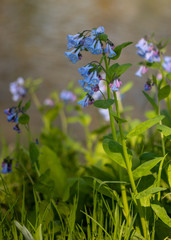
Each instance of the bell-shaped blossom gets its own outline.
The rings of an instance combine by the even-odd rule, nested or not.
[[[113,50],[110,44],[109,46],[109,56],[107,57],[111,58],[117,55]]]
[[[78,61],[79,61],[81,56],[80,51],[80,49],[76,50],[77,49],[73,49],[73,50],[69,52],[65,52],[65,56],[74,64]]]
[[[70,102],[68,101],[73,102],[76,100],[76,95],[72,93],[72,92],[67,90],[63,90],[60,94],[60,99],[64,101],[65,102]]]
[[[100,41],[97,41],[97,43],[93,52],[94,54],[98,55],[103,53],[102,45],[101,45]]]
[[[109,85],[111,89],[111,90],[117,92],[115,91],[119,91],[119,89],[122,84],[123,83],[119,80],[117,79],[115,80],[114,80],[112,84]]]
[[[75,35],[68,35],[67,38],[68,42],[67,43],[67,48],[68,50],[74,47],[78,47],[77,46],[81,40],[82,39],[78,38],[80,35],[81,34],[77,34]]]
[[[96,34],[100,34],[105,32],[105,30],[103,26],[101,26],[96,29]]]
[[[95,39],[92,44],[87,47],[87,50],[93,54],[94,54],[96,41]]]
[[[12,101],[17,101],[21,99],[26,95],[27,91],[25,87],[24,86],[24,79],[20,77],[14,82],[10,83],[9,89],[12,95],[13,95],[12,99],[14,100]]]
[[[83,106],[81,107],[87,107],[89,105],[93,104],[94,100],[91,96],[87,94],[84,99],[81,100],[77,103]]]
[[[9,122],[13,122],[18,123],[18,114],[15,110],[15,108],[8,108],[10,109],[5,109],[4,112],[7,116],[8,123]]]
[[[93,44],[95,37],[96,36],[91,36],[93,37],[86,37],[84,40],[84,47],[87,48],[91,45]]]
[[[13,130],[18,131],[16,132],[21,133],[21,131],[18,124],[16,124],[13,128]]]
[[[93,68],[94,67],[88,64],[87,66],[79,68],[78,71],[82,76],[86,78],[87,76],[88,78],[89,70]]]
[[[140,66],[140,67],[136,73],[135,74],[136,76],[141,77],[142,77],[142,74],[145,74],[148,70],[149,69],[145,66]]]

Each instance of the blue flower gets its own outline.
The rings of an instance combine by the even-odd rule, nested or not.
[[[140,66],[140,67],[136,73],[135,74],[136,76],[141,77],[142,77],[142,74],[145,74],[148,70],[149,69],[145,66]]]
[[[16,132],[21,133],[21,131],[18,124],[16,124],[13,128],[13,130],[18,131]]]
[[[87,47],[87,50],[91,52],[93,55],[94,53],[96,41],[95,39],[92,44]]]
[[[168,72],[169,74],[171,71],[171,57],[167,56],[165,56],[164,59],[164,61],[162,65],[164,70]]]
[[[93,44],[93,42],[95,38],[95,36],[91,37],[86,37],[84,40],[84,47],[86,48]]]
[[[95,85],[99,84],[100,81],[98,75],[97,76],[97,71],[95,71],[91,79],[90,80],[89,84],[93,85],[91,86],[97,86]]]
[[[97,43],[95,47],[95,51],[94,49],[93,53],[99,55],[100,53],[101,55],[103,51],[100,41],[97,41]]]
[[[111,58],[117,55],[112,49],[111,45],[109,45],[109,56],[107,57]]]
[[[79,68],[78,71],[82,76],[86,78],[88,76],[89,70],[93,68],[94,67],[88,64],[87,66]]]
[[[68,43],[67,44],[67,48],[68,50],[72,48],[77,46],[78,42],[79,44],[78,38],[80,35],[81,34],[78,34],[74,35],[68,35],[67,37]]]
[[[60,94],[60,98],[67,103],[68,102],[70,101],[73,102],[76,100],[76,95],[72,93],[72,92],[67,90],[63,90]]]
[[[105,30],[103,26],[101,26],[96,29],[96,34],[100,34],[105,32]]]
[[[89,105],[93,104],[94,100],[91,96],[87,94],[84,99],[81,100],[77,103],[83,106],[81,107],[87,107]]]
[[[71,61],[72,61],[73,65],[74,64],[78,61],[79,61],[81,57],[80,50],[79,48],[76,52],[76,49],[73,49],[73,50],[69,52],[65,52],[65,56]]]

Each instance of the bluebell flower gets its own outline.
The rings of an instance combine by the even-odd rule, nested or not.
[[[97,41],[97,43],[93,52],[94,54],[98,55],[103,53],[102,45],[101,45],[100,41]]]
[[[73,102],[76,100],[76,95],[72,93],[72,92],[67,90],[63,90],[60,94],[60,98],[65,102],[66,102],[66,103],[70,101]]]
[[[69,52],[65,52],[65,56],[71,61],[72,61],[73,65],[74,64],[78,61],[79,61],[81,56],[80,51],[80,49],[76,50],[77,49],[73,49],[73,50]]]
[[[84,40],[84,47],[86,48],[93,44],[95,37],[95,36],[91,37],[86,37]]]
[[[81,34],[77,34],[75,35],[68,35],[67,37],[68,43],[67,44],[67,48],[68,50],[74,47],[76,47],[76,46],[78,43],[78,39],[77,39],[80,35]]]
[[[111,58],[117,55],[113,50],[110,44],[109,46],[109,56],[107,57]]]
[[[5,109],[4,112],[7,116],[8,123],[9,122],[13,122],[18,123],[18,114],[15,110],[15,108],[8,108],[10,109]]]
[[[84,99],[81,100],[77,103],[83,106],[81,107],[87,107],[89,105],[93,104],[94,100],[91,96],[87,94]]]
[[[105,30],[103,26],[101,26],[96,29],[96,34],[100,34],[105,32]]]
[[[87,47],[87,50],[93,54],[94,54],[96,41],[95,39],[92,44]]]
[[[113,84],[111,84],[109,85],[111,89],[111,90],[116,92],[119,91],[120,86],[122,85],[122,81],[121,81],[117,79],[115,80],[114,80]]]
[[[98,75],[97,76],[97,71],[95,71],[91,79],[90,80],[89,84],[91,84],[93,86],[97,85],[97,83],[98,85],[100,81]]]
[[[79,68],[78,71],[82,76],[86,78],[88,76],[89,70],[93,68],[94,67],[88,64],[87,66]]]
[[[21,131],[18,124],[16,124],[13,128],[13,130],[18,131],[16,132],[21,133]]]
[[[149,69],[145,66],[140,66],[140,67],[136,73],[135,74],[136,76],[141,77],[142,77],[142,74],[145,74],[148,70]]]

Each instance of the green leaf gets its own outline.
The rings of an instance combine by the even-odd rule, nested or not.
[[[122,49],[133,43],[134,42],[125,42],[119,45],[114,48],[114,51],[117,55],[112,58],[110,58],[114,60],[118,59],[122,51]]]
[[[131,67],[133,65],[128,63],[126,64],[124,64],[117,67],[114,73],[114,75],[115,73],[117,77],[120,77],[123,73],[127,71],[127,69]]]
[[[163,135],[170,139],[171,139],[171,128],[167,126],[163,125],[157,125],[157,130],[158,130],[163,133]]]
[[[102,33],[100,34],[99,35],[99,39],[106,42],[108,38],[107,34]]]
[[[114,76],[115,70],[116,72],[117,67],[119,67],[119,65],[120,64],[116,63],[112,65],[111,65],[108,70],[108,72],[107,72],[110,77],[110,80],[112,80]]]
[[[171,73],[169,73],[165,76],[170,80],[171,80]]]
[[[44,194],[50,198],[52,198],[54,195],[54,189],[55,185],[54,181],[50,178],[50,169],[47,169],[44,173],[39,176],[41,177],[39,177],[34,185],[34,189],[39,192],[43,194]]]
[[[101,108],[106,109],[110,107],[114,102],[114,100],[112,99],[108,99],[106,100],[97,100],[94,102],[94,106],[98,108]]]
[[[42,231],[42,224],[40,224],[38,228],[37,228],[34,236],[34,240],[43,240]]]
[[[29,152],[32,163],[33,166],[36,162],[37,168],[39,165],[38,159],[39,155],[39,151],[36,143],[32,142],[31,142],[29,146]]]
[[[154,188],[145,189],[144,191],[140,192],[136,195],[136,199],[140,199],[146,197],[147,197],[153,194],[161,191],[164,191],[168,188],[156,187],[152,187]]]
[[[141,123],[128,133],[127,136],[128,138],[131,137],[141,134],[146,131],[146,130],[150,128],[156,124],[164,118],[164,116],[160,115],[162,116],[158,116],[154,118],[148,120]]]
[[[163,157],[159,157],[149,161],[147,161],[139,166],[134,170],[133,169],[133,174],[134,180],[138,180],[136,179],[143,177],[141,176],[146,176],[150,174],[150,170],[163,159]]]
[[[40,150],[39,161],[40,167],[40,171],[41,175],[43,173],[49,169],[50,169],[50,175],[49,173],[50,180],[54,181],[55,186],[54,187],[53,191],[55,196],[62,197],[63,194],[66,186],[66,174],[61,164],[59,159],[56,154],[56,153],[46,146],[42,146]]]
[[[25,114],[22,114],[19,118],[19,123],[24,125],[29,123],[30,118],[29,115]]]
[[[156,215],[167,225],[171,228],[171,219],[168,215],[164,207],[158,202],[155,202],[151,203],[151,206]]]
[[[160,63],[156,62],[150,63],[151,62],[146,62],[146,66],[151,68],[154,69],[159,69],[160,67]]]
[[[105,138],[103,141],[103,146],[104,150],[109,157],[119,165],[124,168],[126,169],[126,165],[124,159],[123,149],[122,145],[121,145],[118,143],[114,141],[109,138]],[[132,158],[131,152],[129,151],[128,150],[129,157]]]
[[[31,104],[31,100],[29,100],[25,105],[23,108],[23,111],[26,111],[30,108]]]
[[[169,163],[169,165],[167,169],[168,182],[171,189],[171,163]]]
[[[150,97],[152,96],[149,96],[144,90],[143,93],[147,99],[151,104],[153,107],[156,113],[158,111],[158,107],[153,98]]]
[[[171,86],[167,85],[165,86],[159,90],[158,95],[158,97],[159,101],[160,101],[165,98],[169,96],[170,92],[170,87]]]
[[[133,82],[131,81],[125,84],[124,85],[124,86],[120,88],[120,93],[123,94],[127,92],[132,88],[133,84]]]

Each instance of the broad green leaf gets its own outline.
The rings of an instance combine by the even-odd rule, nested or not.
[[[133,65],[131,64],[127,63],[129,64],[124,64],[117,67],[114,73],[115,75],[116,73],[116,77],[120,77],[123,73],[127,71],[127,69],[131,67]]]
[[[109,67],[106,77],[107,76],[108,77],[109,76],[110,77],[110,81],[113,79],[114,75],[114,74],[116,70],[119,65],[120,64],[116,63],[112,65]]]
[[[114,50],[117,55],[112,58],[114,60],[118,59],[121,53],[122,49],[133,43],[134,42],[125,42],[115,47]]]
[[[171,73],[169,73],[165,76],[170,80],[171,80]]]
[[[106,100],[97,100],[94,102],[94,106],[98,108],[101,108],[106,109],[110,107],[114,102],[114,100],[112,99],[108,99]]]
[[[146,130],[150,128],[159,122],[165,117],[161,115],[162,116],[158,116],[154,118],[148,120],[141,123],[128,133],[127,136],[128,138],[131,137],[141,134],[146,131]]]
[[[170,87],[171,86],[167,85],[165,86],[159,90],[158,95],[158,97],[159,101],[160,101],[165,98],[169,96],[170,92]]]
[[[124,86],[120,88],[120,93],[123,94],[127,92],[132,88],[133,84],[133,82],[131,81],[125,84],[124,85]]]
[[[154,188],[150,188],[138,193],[136,196],[136,199],[140,199],[145,197],[149,197],[148,196],[158,192],[166,190],[168,188],[156,187],[152,187]]]
[[[144,163],[139,166],[134,170],[133,169],[133,174],[134,180],[138,180],[137,179],[150,174],[150,170],[158,163],[164,158],[160,157],[158,158],[156,158],[152,160],[144,162]]]
[[[156,215],[167,225],[171,228],[171,219],[168,215],[164,207],[158,202],[153,202],[155,203],[151,203],[151,206]]]
[[[36,162],[37,167],[39,167],[38,159],[39,153],[39,151],[36,143],[31,142],[29,146],[29,152],[32,163],[33,166]]]
[[[25,114],[22,114],[19,118],[19,123],[24,125],[29,123],[30,118],[29,115]]]
[[[40,167],[40,171],[41,175],[43,173],[49,169],[50,169],[50,178],[53,182],[54,181],[55,186],[54,187],[54,195],[57,196],[62,197],[63,194],[66,186],[66,174],[60,162],[58,157],[57,157],[56,153],[46,146],[42,146],[40,150],[39,161]]]
[[[158,130],[163,133],[163,135],[169,138],[170,140],[171,138],[171,128],[167,126],[163,125],[157,125],[157,130]]]
[[[31,104],[31,100],[29,100],[25,105],[23,108],[23,111],[26,111],[30,108]]]
[[[143,93],[147,99],[151,104],[153,107],[156,113],[158,111],[158,107],[153,98],[150,97],[152,96],[149,96],[144,90]]]
[[[55,185],[54,181],[50,178],[50,171],[52,170],[48,169],[44,172],[44,173],[39,176],[41,177],[39,177],[34,185],[34,188],[36,191],[41,193],[44,194],[50,198],[54,197],[54,189]]]
[[[160,63],[156,62],[150,63],[151,62],[146,62],[146,66],[151,68],[154,69],[159,69],[160,67]]]
[[[108,138],[105,138],[103,141],[103,146],[104,150],[109,157],[119,165],[124,168],[126,168],[126,165],[124,159],[123,149],[122,145],[121,145],[118,143]],[[129,156],[132,157],[130,152],[129,151]]]
[[[40,224],[38,228],[37,228],[34,236],[34,240],[43,240],[42,231],[42,224]]]

